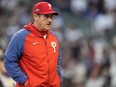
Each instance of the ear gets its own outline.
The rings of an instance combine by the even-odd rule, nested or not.
[[[38,15],[34,14],[33,13],[33,17],[36,22],[39,17]]]

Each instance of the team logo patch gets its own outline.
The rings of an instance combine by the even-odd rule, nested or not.
[[[56,42],[51,42],[51,46],[52,46],[55,54],[56,51],[56,46],[57,46]]]
[[[35,9],[35,12],[39,12],[40,9],[36,8],[38,9]]]

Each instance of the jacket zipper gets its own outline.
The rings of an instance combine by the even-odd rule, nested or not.
[[[48,66],[48,83],[47,81],[48,85],[47,83],[48,87],[49,87],[49,69],[50,71],[49,62],[48,53],[47,48],[46,37],[46,33],[43,37],[44,39],[46,51],[47,58]]]

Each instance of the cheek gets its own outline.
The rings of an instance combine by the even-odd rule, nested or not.
[[[40,23],[42,27],[45,27],[46,26],[46,22],[45,21],[41,21]]]
[[[43,22],[39,20],[37,21],[38,25],[38,26],[42,26],[43,24]]]
[[[46,28],[47,26],[46,25],[46,21],[42,19],[43,20],[37,20],[38,26],[41,28]]]

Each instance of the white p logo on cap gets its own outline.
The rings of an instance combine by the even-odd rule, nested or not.
[[[51,9],[51,4],[48,4],[49,9]]]

